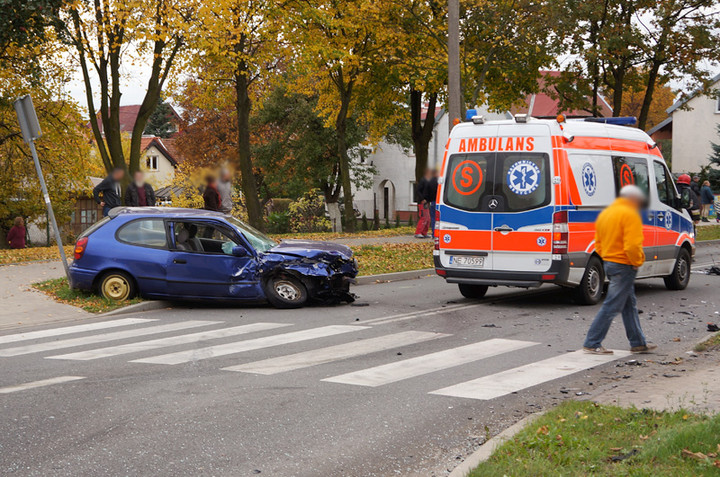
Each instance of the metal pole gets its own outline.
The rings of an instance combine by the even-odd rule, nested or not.
[[[46,206],[49,219],[52,226],[57,244],[59,248],[60,257],[69,283],[70,281],[70,276],[67,261],[60,234],[59,228],[58,228],[48,192],[35,146],[34,139],[28,142],[33,158],[36,170],[40,183],[43,196]]]
[[[460,72],[459,30],[459,0],[448,0],[448,110],[449,114],[448,123],[450,132],[456,119],[462,120],[461,115],[461,104],[462,98]]]

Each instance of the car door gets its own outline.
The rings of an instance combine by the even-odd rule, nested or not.
[[[675,207],[677,193],[670,173],[662,162],[653,159],[653,167],[655,182],[655,197],[650,209],[654,212],[655,224],[655,253],[657,265],[655,272],[658,275],[666,275],[671,273],[675,261],[677,250],[676,246],[680,232],[680,213]]]
[[[142,218],[132,220],[120,226],[115,234],[115,238],[119,242],[119,246],[114,250],[117,262],[122,262],[122,268],[128,270],[136,280],[139,289],[143,296],[165,296],[167,292],[166,281],[166,267],[170,254],[165,222],[163,218]]]
[[[171,223],[172,248],[167,267],[167,286],[169,295],[187,298],[259,299],[257,271],[257,263],[254,250],[233,230],[220,222],[209,220],[178,220]],[[230,254],[233,248],[240,245],[247,249],[247,256],[239,257]]]

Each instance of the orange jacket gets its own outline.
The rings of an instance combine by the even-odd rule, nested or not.
[[[606,261],[630,265],[637,267],[641,266],[645,260],[643,245],[644,240],[642,219],[638,211],[631,202],[624,198],[618,198],[598,216],[596,223],[595,246],[597,253]]]

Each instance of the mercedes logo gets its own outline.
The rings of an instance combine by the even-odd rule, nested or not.
[[[488,205],[490,209],[496,209],[499,204],[498,200],[494,198],[489,201]]]

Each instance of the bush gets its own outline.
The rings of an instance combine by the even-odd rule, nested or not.
[[[284,212],[288,212],[290,204],[292,203],[292,199],[286,198],[272,198],[272,212],[282,213]]]
[[[290,223],[290,231],[294,233],[321,232],[329,231],[331,227],[330,221],[325,215],[324,200],[317,190],[312,190],[307,193],[301,198],[293,202],[289,206],[288,211]]]
[[[395,224],[395,228],[401,227],[400,226],[400,219],[399,214],[396,214]]]
[[[361,225],[361,229],[364,231],[368,231],[369,229],[369,225],[367,217],[365,212],[362,213]]]
[[[376,210],[373,221],[373,230],[380,230],[380,220],[378,214]]]
[[[414,225],[413,222],[413,214],[410,214],[409,218],[408,219],[408,223],[407,225],[411,227]]]
[[[282,212],[272,212],[268,217],[267,223],[268,227],[268,232],[276,234],[284,234],[290,232],[290,215],[288,211],[284,211]]]

